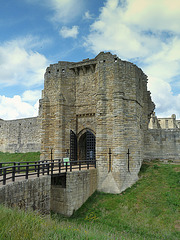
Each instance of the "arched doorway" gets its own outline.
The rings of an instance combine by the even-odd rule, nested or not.
[[[81,160],[96,160],[96,140],[95,136],[90,130],[86,130],[80,137],[78,143],[78,159]]]
[[[70,133],[70,159],[71,161],[84,160],[96,160],[96,138],[94,134],[89,130],[84,129],[80,134],[79,137],[71,130]]]

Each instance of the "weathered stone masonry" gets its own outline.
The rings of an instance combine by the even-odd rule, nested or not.
[[[49,214],[50,212],[50,208],[51,186],[51,177],[49,176],[45,176],[43,177],[20,181],[8,184],[3,186],[1,184],[0,189],[0,204],[3,204],[9,207],[15,207],[26,210],[35,210],[41,213],[45,214]]]
[[[3,152],[8,152],[12,153],[17,152],[36,152],[40,151],[41,147],[40,131],[41,129],[40,118],[36,117],[32,118],[29,118],[13,120],[4,120],[0,119],[0,151]]]
[[[77,159],[81,159],[81,154],[80,150],[83,145],[80,140],[87,130],[96,136],[96,155],[98,175],[98,190],[106,192],[119,193],[131,185],[137,180],[144,154],[144,134],[148,127],[148,123],[151,115],[154,109],[154,105],[151,99],[150,94],[147,90],[147,77],[138,67],[131,63],[121,60],[115,55],[103,52],[93,59],[87,59],[77,63],[67,62],[59,62],[48,67],[45,74],[43,97],[40,101],[42,117],[42,140],[41,159],[50,159],[52,148],[53,152],[53,158],[60,158],[65,155],[71,150],[70,141],[70,132],[73,131],[77,138]],[[129,168],[127,154],[129,148],[130,153]],[[111,159],[110,157],[109,150],[111,153]]]
[[[146,134],[145,137],[145,152],[144,159],[147,160],[157,160],[168,161],[179,162],[180,164],[180,129],[149,129]]]
[[[62,178],[57,177],[57,182],[62,182],[62,184],[57,184],[55,180],[54,182],[52,179],[51,192],[51,210],[57,213],[60,213],[69,216],[71,216],[74,212],[75,211],[80,208],[85,201],[97,190],[97,173],[96,169],[92,169],[90,170],[85,170],[77,172],[69,172],[65,175],[61,177]],[[62,181],[64,178],[64,182]]]

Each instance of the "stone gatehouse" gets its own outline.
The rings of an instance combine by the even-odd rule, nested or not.
[[[102,52],[93,59],[86,59],[80,62],[60,62],[51,65],[46,69],[43,95],[40,104],[40,113],[42,118],[41,147],[41,159],[56,159],[68,156],[75,161],[89,159],[97,159],[98,183],[98,190],[106,192],[119,193],[134,183],[138,178],[138,173],[142,163],[144,154],[144,140],[150,117],[155,107],[154,103],[151,100],[150,93],[147,89],[147,76],[135,65],[129,62],[123,61],[116,56],[109,53]]]
[[[113,193],[119,193],[134,183],[138,178],[138,174],[143,160],[150,160],[157,159],[165,161],[171,160],[175,162],[180,162],[180,120],[176,120],[174,113],[171,118],[157,118],[153,113],[155,105],[151,100],[150,93],[147,89],[147,76],[135,65],[129,62],[123,61],[116,56],[109,53],[102,52],[93,59],[86,59],[80,62],[60,62],[50,65],[47,69],[45,75],[44,89],[40,101],[39,116],[35,118],[20,119],[7,121],[0,119],[0,151],[5,152],[20,152],[41,151],[41,159],[55,159],[69,156],[72,161],[77,161],[87,159],[96,159],[97,163],[97,182],[98,190]]]

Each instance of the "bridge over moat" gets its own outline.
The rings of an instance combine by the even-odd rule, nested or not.
[[[97,188],[97,182],[96,161],[89,161],[87,160],[75,162],[74,161],[64,162],[60,160],[50,160],[34,162],[18,163],[14,163],[10,166],[6,166],[10,163],[0,163],[0,204],[4,204],[11,207],[18,207],[25,209],[37,210],[43,213],[49,213],[50,210],[69,216],[83,204],[93,193]]]
[[[61,176],[65,174],[66,172],[79,171],[83,170],[88,169],[96,168],[96,161],[94,160],[86,160],[72,161],[64,162],[63,159],[59,159],[55,160],[47,160],[43,161],[27,162],[4,162],[0,163],[0,183],[4,185],[7,183],[11,182],[15,182],[15,180],[20,180],[38,177],[46,175],[50,175],[53,177]]]

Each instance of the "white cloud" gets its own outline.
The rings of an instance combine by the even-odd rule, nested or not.
[[[180,120],[180,103],[179,105],[180,99],[180,94],[176,96],[173,95],[172,90],[170,84],[163,80],[158,78],[155,78],[151,76],[149,76],[148,87],[151,91],[153,99],[156,105],[156,112],[158,113],[157,116],[160,117],[169,117],[173,114],[176,114],[177,118],[179,118]]]
[[[21,97],[18,95],[16,95],[12,98],[10,98],[3,96],[0,95],[0,118],[1,118],[5,120],[17,119],[21,118],[34,117],[38,115],[38,102],[37,102],[33,105],[23,101]]]
[[[31,37],[26,37],[28,38],[18,39],[14,40],[0,44],[0,85],[7,86],[19,85],[30,86],[39,85],[43,83],[43,76],[48,63],[46,57],[42,55],[37,52],[30,50],[39,45],[39,40]]]
[[[139,0],[124,0],[122,5],[122,1],[114,0],[108,0],[102,9],[99,18],[91,26],[91,32],[87,38],[86,45],[95,53],[104,50],[110,50],[117,53],[124,58],[146,57],[150,54],[155,53],[162,48],[162,38],[161,34],[165,32],[173,34],[180,33],[179,23],[180,21],[180,1],[178,0],[173,1],[169,0],[153,0],[149,1]]]
[[[127,7],[125,11],[124,10],[124,15],[123,17],[125,21],[129,24],[137,25],[138,26],[140,25],[142,29],[157,31],[172,31],[178,33],[180,33],[179,23],[180,21],[180,1],[178,0],[146,0],[147,1],[141,0],[127,0]]]
[[[102,9],[99,18],[91,26],[91,31],[89,35],[86,40],[86,46],[92,51],[96,54],[104,50],[110,51],[114,52],[118,54],[123,58],[128,58],[143,57],[148,54],[147,49],[142,45],[143,41],[146,42],[146,39],[142,38],[142,37],[139,33],[138,29],[130,26],[124,21],[124,15],[123,8],[117,3],[120,1],[113,0],[111,1],[107,1],[106,5]],[[151,44],[155,45],[153,37],[152,38]]]
[[[25,91],[22,95],[22,101],[28,102],[31,103],[36,103],[41,97],[41,91],[39,90],[33,90],[35,91],[31,90],[29,90]]]
[[[180,75],[180,30],[179,26],[180,20],[180,1],[178,0],[130,0],[107,0],[104,6],[100,10],[100,14],[96,21],[90,26],[90,34],[86,37],[85,46],[88,50],[97,54],[101,51],[110,51],[120,56],[120,58],[135,62],[136,62],[139,67],[143,67],[143,71],[148,75],[151,83],[149,87],[152,93],[152,96],[157,108],[158,113],[163,114],[169,114],[169,112],[177,114],[180,110],[178,101],[180,96],[174,96],[172,92],[171,85],[173,83],[173,79]]]
[[[64,23],[72,21],[72,20],[80,14],[82,10],[84,5],[84,1],[82,0],[78,0],[78,2],[77,4],[77,0],[48,0],[48,3],[50,7],[54,10],[54,15],[52,18],[53,21],[58,22],[64,22]]]
[[[159,78],[161,78],[166,81],[171,82],[173,77],[180,75],[180,38],[175,37],[167,43],[163,43],[162,46],[161,50],[151,56],[145,60],[146,65],[145,70],[147,74],[150,74]]]
[[[63,38],[67,38],[71,37],[72,38],[76,38],[79,32],[78,29],[79,27],[78,26],[74,26],[71,28],[69,28],[65,26],[63,26],[59,32],[60,34]]]
[[[93,19],[93,14],[89,14],[91,13],[88,11],[86,11],[83,16],[84,21],[85,20],[89,20]]]
[[[53,22],[57,22],[57,23],[61,22],[65,23],[70,22],[76,18],[76,17],[80,16],[83,10],[85,2],[83,1],[85,0],[42,0],[26,0],[28,3],[33,4],[38,4],[52,10],[53,12],[51,19]]]

